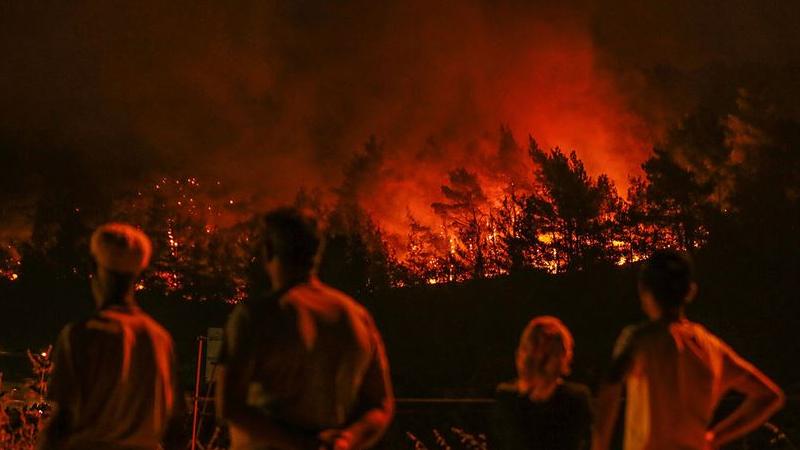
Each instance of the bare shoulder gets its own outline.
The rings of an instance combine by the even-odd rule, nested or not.
[[[686,320],[678,325],[680,331],[683,335],[685,339],[691,340],[698,348],[702,348],[710,355],[723,355],[734,352],[729,345],[703,325],[699,323]]]
[[[335,308],[354,316],[360,319],[369,321],[371,323],[372,319],[371,315],[364,306],[359,303],[350,295],[322,282],[314,282],[314,287],[319,290],[325,300]]]
[[[720,346],[721,345],[726,345],[723,340],[700,323],[687,321],[687,325],[693,334],[699,338],[703,339],[714,345]]]

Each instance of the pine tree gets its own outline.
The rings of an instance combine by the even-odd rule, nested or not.
[[[555,272],[582,269],[599,262],[615,262],[614,235],[614,223],[621,206],[615,187],[608,177],[602,174],[595,181],[588,175],[582,163],[574,151],[567,156],[557,147],[548,152],[543,151],[532,137],[529,143],[529,154],[536,167],[534,175],[538,184],[536,189],[526,200],[525,217],[528,224],[527,229],[535,230],[536,238],[544,242],[546,250],[543,262],[546,267]]]
[[[462,168],[449,173],[449,185],[442,185],[441,191],[446,200],[439,202],[432,203],[433,211],[442,219],[445,232],[451,241],[451,249],[450,254],[453,265],[457,273],[468,272],[472,278],[481,278],[487,275],[487,261],[492,243],[489,237],[491,221],[488,212],[488,201],[476,175]]]

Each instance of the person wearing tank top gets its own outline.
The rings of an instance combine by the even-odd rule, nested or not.
[[[594,450],[606,450],[611,440],[623,387],[627,392],[624,433],[624,450],[696,450],[715,449],[743,436],[761,425],[782,406],[784,399],[781,389],[765,375],[703,326],[688,319],[684,308],[695,296],[697,290],[691,261],[687,255],[673,251],[661,251],[654,254],[642,267],[639,278],[639,292],[642,308],[650,320],[642,324],[628,327],[623,330],[614,349],[612,368],[598,394],[598,422],[595,429],[593,446]],[[744,394],[744,400],[736,410],[712,426],[713,415],[723,396],[732,390]]]

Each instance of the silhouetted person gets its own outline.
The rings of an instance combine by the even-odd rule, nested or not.
[[[687,319],[684,312],[686,305],[696,296],[697,286],[694,280],[692,263],[687,255],[673,251],[661,251],[654,254],[642,267],[639,278],[639,292],[642,308],[650,320],[646,323],[624,329],[615,348],[613,366],[608,380],[600,389],[598,401],[598,418],[594,441],[594,450],[608,449],[618,412],[623,383],[627,388],[624,446],[625,450],[696,449],[717,448],[748,433],[762,424],[783,405],[783,392],[768,378],[702,326]],[[731,390],[739,392],[745,396],[742,404],[722,421],[711,427],[712,416],[722,397]]]
[[[495,446],[503,450],[576,450],[588,448],[591,434],[591,422],[590,391],[585,385],[563,381],[563,377],[569,374],[573,351],[573,338],[564,324],[555,317],[544,316],[532,319],[522,334],[516,355],[517,381],[498,385],[494,415]]]
[[[348,296],[320,282],[314,275],[320,243],[315,220],[294,209],[279,209],[265,215],[263,235],[263,266],[271,282],[273,292],[237,305],[226,324],[218,377],[217,396],[218,414],[229,423],[233,450],[278,449],[315,449],[325,447],[343,450],[368,448],[381,437],[393,415],[394,401],[383,343],[369,313]]]
[[[49,398],[57,404],[54,415],[41,436],[37,446],[41,449],[88,450],[156,450],[168,432],[175,433],[180,411],[174,369],[173,343],[169,333],[138,307],[134,299],[135,285],[140,273],[148,264],[151,253],[151,243],[144,233],[126,224],[107,224],[97,229],[91,237],[90,248],[95,264],[90,284],[98,311],[87,320],[67,325],[59,335],[54,354],[54,368],[50,379]]]

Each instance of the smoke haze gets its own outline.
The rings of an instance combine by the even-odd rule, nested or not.
[[[6,2],[0,8],[0,156],[5,173],[0,183],[0,208],[5,229],[23,229],[25,221],[16,215],[40,192],[57,189],[115,194],[165,174],[221,181],[246,207],[263,208],[290,199],[301,186],[329,189],[341,185],[344,168],[372,134],[383,145],[380,159],[354,193],[386,228],[399,232],[407,214],[428,212],[450,170],[464,166],[496,186],[502,176],[525,164],[525,158],[496,158],[500,125],[508,125],[524,149],[529,132],[543,145],[576,150],[592,175],[607,173],[623,188],[669,123],[700,103],[733,101],[720,94],[740,77],[778,88],[789,109],[797,96],[798,4],[754,2],[693,2],[575,1],[552,7],[549,2],[499,1],[432,2],[424,1],[303,1],[289,2],[131,2],[122,5],[96,1],[74,3]],[[728,79],[725,89],[714,90],[721,78]]]

